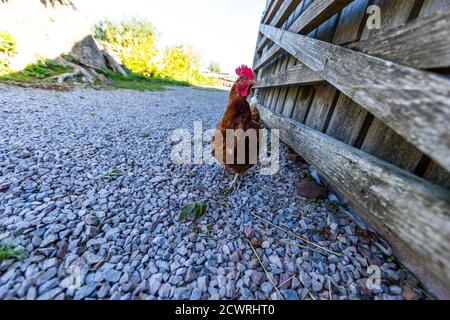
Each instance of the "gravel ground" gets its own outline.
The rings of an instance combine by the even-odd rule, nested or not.
[[[282,145],[281,172],[274,176],[261,176],[255,167],[242,178],[240,189],[223,198],[220,193],[233,177],[225,175],[219,165],[174,165],[170,159],[170,132],[178,127],[192,130],[194,120],[203,120],[204,129],[212,128],[220,119],[227,101],[227,92],[177,88],[162,92],[106,91],[79,89],[68,92],[55,92],[0,85],[0,241],[22,252],[22,259],[8,259],[0,262],[0,298],[55,299],[280,299],[275,284],[285,299],[417,299],[425,297],[416,279],[396,262],[388,245],[362,226],[358,226],[344,210],[335,213],[327,200],[309,201],[299,196],[296,185],[309,167],[290,155],[287,147]],[[208,210],[197,226],[190,222],[178,222],[179,209],[183,204],[202,199],[208,202]],[[310,244],[309,249],[296,246],[305,243],[256,218],[253,213],[343,256],[337,256]],[[368,265],[380,266],[382,282],[381,287],[370,290],[366,287]],[[254,245],[268,273],[262,269],[249,243]]]

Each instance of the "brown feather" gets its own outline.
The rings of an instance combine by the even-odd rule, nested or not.
[[[255,165],[251,163],[249,154],[250,146],[250,140],[247,138],[245,143],[246,147],[245,164],[237,164],[237,147],[238,139],[236,136],[234,146],[227,146],[226,141],[226,130],[231,129],[236,130],[241,129],[245,132],[250,129],[256,130],[257,142],[257,149],[259,152],[259,131],[260,127],[259,122],[259,111],[255,108],[251,109],[249,104],[246,99],[238,95],[234,85],[230,93],[230,99],[225,112],[221,120],[215,128],[222,133],[222,150],[223,160],[222,162],[219,155],[215,153],[220,144],[212,137],[212,151],[217,160],[223,165],[236,173],[243,173]],[[234,164],[226,164],[226,151],[233,153]]]

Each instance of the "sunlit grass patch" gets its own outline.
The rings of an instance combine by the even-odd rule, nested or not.
[[[125,89],[144,91],[160,91],[165,90],[167,86],[188,86],[189,84],[185,82],[162,78],[150,78],[130,73],[127,77],[120,74],[105,70],[101,72],[111,81],[111,86],[116,88]]]
[[[41,59],[36,62],[25,67],[23,70],[15,72],[10,71],[0,75],[0,80],[5,81],[30,82],[41,80],[56,76],[65,73],[73,71],[71,68],[61,65],[52,60],[48,59]]]

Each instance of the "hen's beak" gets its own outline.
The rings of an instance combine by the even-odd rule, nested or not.
[[[257,85],[257,81],[255,80],[251,80],[251,84],[254,86],[255,85]]]

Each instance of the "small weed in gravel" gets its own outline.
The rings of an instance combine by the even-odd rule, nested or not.
[[[0,243],[0,261],[11,259],[15,259],[20,260],[23,258],[23,251],[14,247],[11,243],[2,242],[4,243]]]
[[[107,179],[112,180],[119,177],[124,176],[124,173],[119,169],[115,169],[111,171],[105,174],[104,173],[104,177],[109,178]]]

